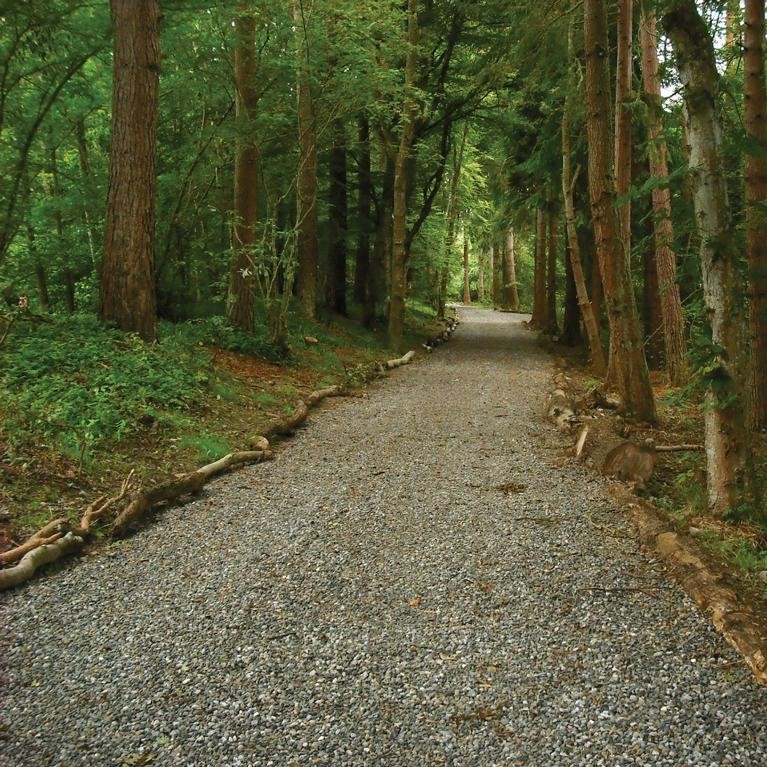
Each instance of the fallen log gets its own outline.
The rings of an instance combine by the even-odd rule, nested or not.
[[[198,493],[206,483],[215,476],[236,466],[267,460],[272,457],[271,451],[247,451],[230,454],[193,472],[163,482],[145,491],[138,492],[113,522],[110,533],[113,538],[120,538],[137,522],[159,504],[179,498],[185,495]]]
[[[693,541],[670,530],[655,511],[645,505],[632,504],[632,515],[642,543],[652,548],[666,565],[674,578],[694,600],[701,611],[709,615],[716,629],[743,657],[759,683],[767,686],[767,628],[764,621],[744,602],[739,599],[735,591],[724,583],[721,575],[708,567],[698,546]]]
[[[52,562],[78,549],[82,546],[84,539],[70,532],[57,540],[41,545],[26,553],[15,566],[0,570],[0,590],[8,589],[21,584],[30,579],[41,566]]]
[[[69,529],[69,522],[64,518],[58,518],[48,523],[42,528],[29,537],[24,543],[0,554],[0,564],[9,564],[21,558],[31,551],[43,545],[48,545],[53,543],[64,535]]]
[[[415,351],[411,350],[401,357],[396,359],[388,360],[385,364],[387,369],[391,370],[398,367],[409,364],[415,356]]]
[[[575,406],[562,389],[556,389],[548,397],[545,410],[545,415],[546,419],[555,424],[561,429],[567,429],[571,424],[571,420],[575,415]]]

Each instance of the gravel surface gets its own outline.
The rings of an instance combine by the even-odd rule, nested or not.
[[[767,691],[752,683],[746,668],[685,597],[620,531],[629,529],[612,508],[599,478],[550,463],[556,438],[539,416],[553,370],[519,316],[463,308],[462,323],[450,344],[370,389],[368,398],[330,403],[273,462],[224,477],[190,505],[165,511],[155,524],[114,548],[3,596],[0,764],[4,767],[103,767],[150,764],[154,767],[314,766],[449,767],[618,765],[767,766]]]

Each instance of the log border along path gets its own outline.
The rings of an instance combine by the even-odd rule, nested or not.
[[[152,525],[108,552],[2,595],[0,747],[1,767],[97,767],[151,764],[156,767],[258,767],[279,766],[420,767],[688,765],[767,765],[767,693],[691,602],[629,538],[610,537],[587,521],[596,514],[609,516],[611,530],[622,525],[601,479],[572,466],[554,470],[545,460],[554,429],[539,418],[552,366],[518,316],[462,308],[462,323],[449,346],[372,387],[367,398],[338,401],[319,416],[271,462],[224,478],[183,508],[169,509]]]

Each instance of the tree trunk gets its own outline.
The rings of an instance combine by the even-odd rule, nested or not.
[[[562,181],[568,244],[569,258],[579,306],[587,333],[594,371],[599,377],[606,373],[606,363],[599,331],[599,318],[589,298],[581,259],[580,246],[578,239],[573,198],[573,191],[577,178],[577,171],[575,177],[571,177],[570,162],[570,139],[569,132],[570,98],[566,97],[562,122],[562,152],[563,162]]]
[[[617,51],[615,101],[615,175],[616,193],[619,199],[618,206],[618,217],[620,225],[620,240],[624,251],[626,262],[630,264],[631,252],[631,206],[628,198],[631,186],[632,153],[631,118],[630,106],[632,99],[632,74],[633,0],[617,0]]]
[[[407,49],[405,71],[405,101],[403,109],[400,143],[395,161],[394,191],[393,198],[393,238],[391,262],[391,281],[388,332],[389,346],[398,350],[402,345],[404,329],[407,259],[406,241],[408,170],[410,155],[415,135],[415,127],[417,104],[413,90],[416,78],[416,58],[419,36],[417,0],[408,0],[407,9],[408,18]]]
[[[489,273],[491,284],[491,296],[492,304],[494,308],[498,305],[498,298],[499,294],[498,287],[498,271],[496,261],[496,256],[495,243],[491,242],[489,250]]]
[[[386,316],[384,309],[388,288],[389,265],[391,257],[393,237],[393,229],[392,212],[395,168],[394,159],[385,151],[384,168],[374,247],[374,258],[370,265],[369,284],[369,298],[363,318],[365,326],[369,328],[373,326],[375,319]]]
[[[514,229],[510,226],[507,231],[506,242],[506,248],[504,261],[506,272],[508,276],[509,294],[508,292],[509,310],[512,312],[520,312],[520,303],[516,273],[516,239]]]
[[[764,53],[765,31],[765,0],[745,0],[744,50],[744,114],[746,131],[749,138],[760,146],[761,154],[748,153],[745,160],[746,228],[749,277],[749,328],[751,359],[751,379],[750,383],[752,428],[767,429],[767,214],[763,205],[767,199],[767,162],[764,154],[767,150],[767,98],[765,94],[765,70]]]
[[[559,229],[559,219],[557,211],[552,209],[548,215],[548,253],[546,295],[546,324],[544,329],[547,334],[553,337],[557,335],[559,331],[557,318],[556,297],[557,284],[556,279],[556,267],[558,251]]]
[[[344,124],[339,120],[334,125],[333,145],[330,150],[329,163],[330,186],[329,191],[330,241],[328,285],[328,305],[336,313],[343,316],[347,315],[346,296],[347,249],[346,239],[347,235],[347,151]]]
[[[657,251],[651,247],[645,247],[642,254],[644,278],[643,285],[645,338],[646,336],[645,351],[649,367],[654,370],[662,369],[664,364],[663,321],[657,263]],[[648,240],[653,234],[654,230],[652,219],[648,221],[651,230],[647,234]]]
[[[255,277],[254,248],[256,244],[257,198],[259,175],[259,158],[253,135],[253,121],[257,104],[256,77],[255,20],[242,3],[235,18],[235,35],[236,39],[235,56],[235,108],[239,131],[237,139],[234,174],[234,217],[227,314],[232,324],[246,331],[253,331],[255,319]]]
[[[611,169],[610,96],[609,69],[606,53],[608,49],[606,8],[603,0],[585,0],[586,101],[589,166],[589,187],[597,250],[602,274],[605,299],[613,338],[616,342],[616,356],[619,388],[624,410],[641,420],[655,421],[655,405],[643,348],[641,330],[626,260],[618,238],[619,224],[617,217],[615,184]]]
[[[29,222],[26,228],[29,254],[34,265],[40,307],[43,312],[48,312],[50,309],[50,302],[47,276],[47,272],[41,260],[37,247],[35,233],[33,226]]]
[[[354,297],[356,302],[363,306],[363,316],[367,311],[367,304],[369,300],[370,240],[372,213],[372,184],[370,138],[370,128],[369,121],[366,115],[361,115],[358,121],[358,161],[357,170],[358,192],[357,210],[358,224],[358,239],[356,253],[354,290]]]
[[[156,148],[159,86],[159,9],[157,0],[110,0],[114,37],[114,71],[112,105],[112,129],[110,151],[110,173],[105,228],[104,256],[100,292],[100,316],[103,321],[113,321],[123,330],[136,332],[147,341],[156,339],[156,317],[153,269],[153,243],[156,189],[155,153]]]
[[[485,299],[484,274],[484,265],[485,259],[483,250],[479,250],[477,257],[478,272],[477,273],[477,297],[480,304],[484,303]]]
[[[471,304],[470,278],[469,265],[469,238],[464,231],[463,242],[463,274],[464,278],[463,297],[463,303],[467,305]]]
[[[566,289],[563,322],[563,330],[559,341],[567,346],[576,347],[582,344],[583,339],[581,333],[579,303],[570,254],[570,247],[566,246],[565,260],[566,282]]]
[[[536,212],[536,229],[533,306],[530,326],[536,329],[541,329],[545,327],[546,323],[547,296],[546,291],[546,214],[542,208],[538,208]]]
[[[298,67],[297,98],[299,153],[297,180],[297,236],[298,266],[297,279],[299,299],[305,315],[310,319],[316,319],[319,245],[319,228],[317,206],[317,158],[316,129],[311,87],[304,12],[305,4],[292,2],[292,10],[297,39]]]
[[[671,196],[668,184],[668,171],[666,157],[666,142],[663,133],[660,83],[658,73],[657,39],[655,10],[648,6],[648,0],[644,0],[641,11],[640,30],[643,82],[648,108],[648,136],[650,171],[651,176],[656,182],[652,192],[655,238],[655,260],[662,315],[665,364],[670,383],[676,387],[686,383],[688,375],[684,329],[684,317],[676,272],[676,257],[672,247],[674,234],[671,216]]]
[[[705,435],[709,507],[715,515],[721,516],[747,499],[751,487],[750,442],[744,393],[743,315],[742,286],[738,266],[737,238],[730,211],[722,152],[721,125],[719,110],[719,81],[711,36],[695,5],[695,0],[676,0],[663,18],[664,27],[672,42],[684,91],[690,149],[690,166],[693,180],[695,213],[700,237],[705,311],[711,326],[713,343],[718,351],[708,367],[705,418]]]

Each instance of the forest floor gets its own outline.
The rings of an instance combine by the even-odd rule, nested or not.
[[[167,509],[154,523],[127,540],[5,595],[0,634],[4,705],[0,721],[1,767],[168,766],[489,767],[493,765],[543,767],[650,765],[767,765],[767,693],[656,560],[642,553],[602,477],[571,461],[561,461],[562,436],[541,418],[542,403],[557,371],[519,316],[462,308],[463,322],[448,346],[370,386],[365,397],[330,402],[269,462],[215,481],[193,503]]]

